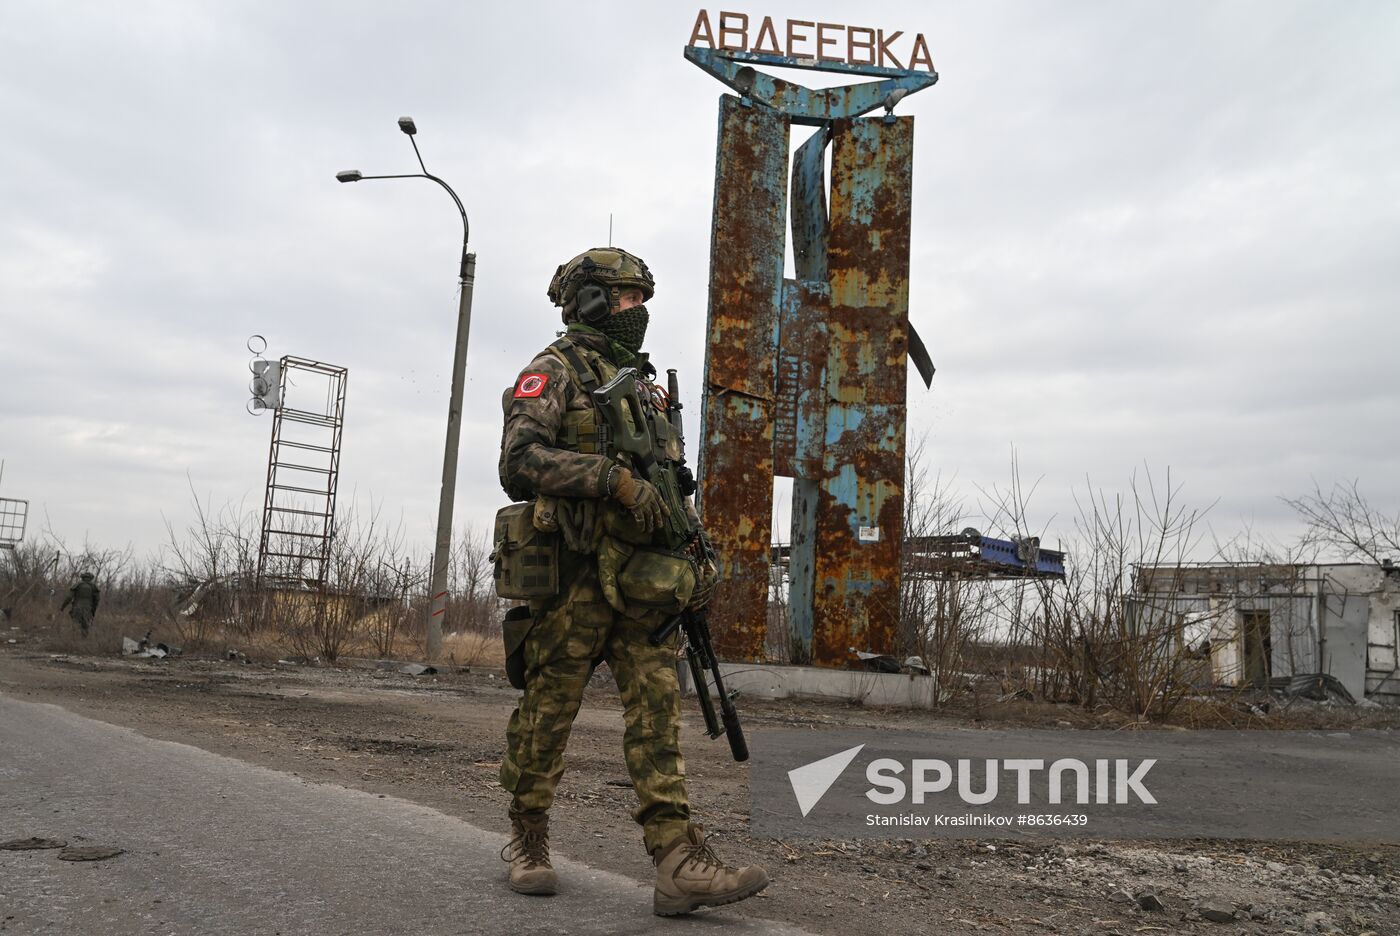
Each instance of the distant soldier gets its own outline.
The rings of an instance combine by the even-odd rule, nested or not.
[[[78,625],[84,637],[88,634],[89,626],[96,612],[100,599],[100,589],[95,585],[93,572],[81,572],[79,582],[69,589],[68,593],[62,604],[61,609],[69,609],[69,615]]]

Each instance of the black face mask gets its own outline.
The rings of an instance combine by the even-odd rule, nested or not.
[[[621,347],[634,354],[639,352],[644,341],[649,321],[649,313],[645,305],[638,305],[614,314],[597,327],[607,337]]]

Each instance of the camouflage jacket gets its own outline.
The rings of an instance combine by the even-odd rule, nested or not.
[[[513,386],[505,391],[502,402],[505,418],[498,471],[501,485],[512,501],[528,500],[540,495],[576,498],[607,498],[608,474],[617,462],[595,444],[586,427],[592,421],[579,418],[594,412],[594,401],[574,379],[559,352],[552,346],[539,353],[518,376]],[[609,356],[609,339],[596,333],[570,330],[568,337],[604,384],[619,370]],[[680,439],[674,439],[672,457],[680,458]],[[693,504],[686,498],[687,512],[695,518]],[[578,432],[581,422],[586,430]]]
[[[608,474],[615,462],[604,453],[572,451],[560,444],[566,413],[592,410],[595,404],[582,387],[570,379],[568,367],[555,351],[548,348],[536,356],[502,397],[505,420],[498,471],[503,489],[512,500],[527,500],[539,495],[594,498],[607,497]],[[609,343],[603,336],[586,334],[570,334],[571,339],[593,362],[606,355]],[[601,377],[610,378],[615,369]]]
[[[76,608],[83,608],[90,611],[95,611],[100,601],[100,590],[94,583],[87,581],[81,581],[69,589],[66,597],[60,608],[65,609],[71,605]]]

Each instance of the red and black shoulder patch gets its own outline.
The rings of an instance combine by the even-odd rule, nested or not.
[[[514,399],[537,398],[542,394],[549,380],[549,375],[536,372],[529,372],[521,375],[515,388]]]

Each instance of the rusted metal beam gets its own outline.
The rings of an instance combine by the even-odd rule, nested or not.
[[[817,480],[821,475],[825,435],[827,332],[825,320],[829,303],[827,283],[786,280],[779,343],[778,402],[775,435],[775,474],[793,478],[788,612],[791,643],[788,649],[793,662],[809,662],[814,624],[812,596],[815,573]],[[794,220],[799,209],[794,202]],[[820,250],[825,257],[824,238]]]
[[[827,184],[825,169],[825,152],[830,140],[829,130],[823,127],[814,132],[794,153],[791,188],[791,206],[794,261],[796,277],[799,281],[824,284],[827,279],[827,245],[828,237]]]
[[[826,127],[820,127],[794,153],[791,186],[791,223],[796,281],[786,281],[780,339],[778,431],[775,442],[777,473],[795,479],[792,488],[788,610],[790,638],[789,654],[793,662],[810,663],[812,638],[815,628],[813,600],[816,545],[816,506],[825,438],[827,331],[826,322],[829,294],[827,279],[828,212],[825,153],[830,137]]]
[[[774,445],[775,475],[797,478],[814,478],[820,475],[823,454],[826,400],[825,370],[828,347],[827,311],[829,304],[827,283],[785,280],[779,330]]]
[[[939,80],[937,73],[854,65],[825,61],[818,65],[806,66],[803,60],[757,54],[687,47],[684,52],[686,58],[750,100],[786,113],[794,123],[820,126],[833,119],[856,117],[882,107],[894,92],[913,93],[933,85]],[[820,89],[813,89],[760,72],[745,62],[793,67],[818,67],[820,71],[879,76],[884,80]]]
[[[745,106],[738,98],[721,96],[711,251],[707,354],[699,466],[700,508],[719,555],[723,583],[712,601],[710,617],[717,652],[730,661],[763,659],[768,599],[774,460],[774,427],[779,311],[782,300],[790,119],[766,107]]]
[[[814,580],[814,619],[820,623],[813,636],[812,657],[816,665],[846,665],[850,647],[888,654],[895,649],[898,619],[900,540],[902,533],[908,331],[909,244],[912,177],[912,118],[836,120],[832,126],[832,157],[828,257],[830,295],[825,446],[817,499]]]

